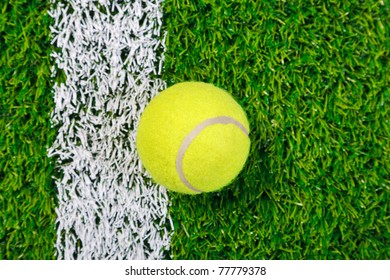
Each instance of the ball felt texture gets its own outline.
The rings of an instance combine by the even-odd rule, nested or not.
[[[174,85],[166,89],[153,98],[147,106],[141,116],[138,128],[136,142],[138,152],[143,165],[155,181],[170,190],[182,193],[191,194],[215,191],[229,184],[241,171],[249,154],[250,142],[249,135],[249,124],[245,112],[229,93],[211,84],[199,82],[182,82]]]

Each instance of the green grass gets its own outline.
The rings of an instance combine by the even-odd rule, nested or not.
[[[50,66],[49,18],[46,14],[48,7],[48,1],[13,0],[3,2],[0,6],[0,259],[54,259],[54,251],[55,229],[54,224],[55,188],[51,178],[53,168],[48,159],[46,149],[50,144],[55,133],[50,127],[50,113],[53,107],[50,77]]]
[[[243,172],[231,186],[219,193],[192,196],[172,195],[171,213],[176,231],[171,244],[171,259],[390,259],[390,221],[389,100],[389,3],[385,1],[287,1],[251,0],[244,1],[166,0],[165,5],[165,28],[168,32],[165,68],[163,77],[170,84],[187,80],[197,80],[213,83],[228,90],[244,107],[250,120],[252,143],[250,157]]]
[[[164,5],[164,25],[168,33],[164,77],[169,85],[186,79],[211,82],[230,91],[246,110],[251,126],[251,153],[244,170],[231,186],[218,193],[189,196],[171,194],[172,204],[170,210],[175,226],[169,257],[173,259],[390,259],[390,213],[389,68],[389,1],[346,1],[192,0],[165,0]],[[6,0],[0,10],[0,259],[53,259],[55,237],[55,186],[52,178],[54,170],[46,155],[46,149],[51,145],[55,132],[50,126],[50,113],[53,109],[50,73],[50,56],[48,1]]]

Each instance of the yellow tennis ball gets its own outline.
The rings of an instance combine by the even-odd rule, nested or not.
[[[182,193],[191,194],[215,191],[229,184],[239,173],[242,169],[248,156],[250,146],[249,131],[249,124],[245,113],[239,104],[225,91],[210,84],[199,82],[183,82],[170,87],[163,91],[150,101],[141,116],[138,128],[136,143],[141,162],[155,181],[170,190]]]

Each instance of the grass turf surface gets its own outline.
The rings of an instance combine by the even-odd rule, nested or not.
[[[172,204],[170,211],[176,228],[169,255],[175,259],[389,259],[389,198],[390,173],[389,150],[389,4],[385,1],[225,1],[165,0],[164,5],[164,24],[168,34],[164,78],[170,84],[186,80],[211,82],[230,91],[246,110],[251,124],[251,154],[244,170],[234,183],[220,193],[186,196],[171,194]],[[54,132],[50,127],[49,114],[53,108],[50,75],[49,19],[46,13],[49,2],[14,0],[0,6],[0,259],[50,259],[54,257],[55,187],[51,179],[53,168],[46,157],[46,148],[51,144]]]
[[[55,132],[50,127],[50,113],[53,107],[50,77],[50,66],[49,18],[46,13],[49,4],[43,1],[16,0],[3,2],[0,6],[0,259],[54,259],[55,225],[55,186],[51,178],[53,167],[48,160],[46,149],[50,146]]]
[[[172,195],[171,213],[176,231],[171,244],[171,258],[179,259],[389,259],[389,253],[389,185],[390,166],[389,157],[389,70],[388,66],[389,44],[389,5],[379,1],[202,1],[166,0],[165,5],[165,27],[168,32],[165,68],[163,78],[170,84],[187,80],[198,80],[213,83],[231,92],[244,107],[250,120],[252,145],[250,157],[243,172],[232,185],[220,193],[192,196]]]

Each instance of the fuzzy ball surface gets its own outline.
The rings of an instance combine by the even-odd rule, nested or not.
[[[181,82],[166,89],[153,98],[147,106],[141,116],[138,128],[136,142],[138,152],[143,165],[155,181],[170,190],[182,193],[191,194],[216,191],[229,184],[239,173],[242,169],[248,156],[250,147],[249,130],[249,124],[245,113],[241,107],[228,92],[211,84],[200,82]]]

